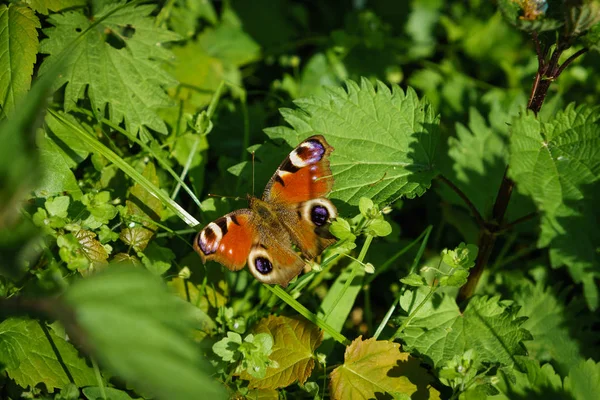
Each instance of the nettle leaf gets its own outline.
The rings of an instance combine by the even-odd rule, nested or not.
[[[583,105],[578,107],[571,103],[564,111],[558,113],[548,122],[541,122],[531,113],[524,114],[514,120],[511,139],[509,175],[516,182],[518,190],[530,196],[544,213],[542,221],[542,234],[537,246],[550,246],[552,266],[557,267],[567,264],[570,273],[576,282],[583,282],[585,295],[590,307],[594,309],[599,305],[598,291],[593,277],[599,273],[597,269],[600,259],[596,250],[600,235],[600,229],[592,216],[598,215],[597,208],[593,202],[594,194],[600,190],[600,109]]]
[[[423,194],[430,186],[432,178],[436,175],[435,156],[439,132],[439,118],[427,100],[419,100],[413,89],[409,88],[405,93],[395,85],[391,90],[379,81],[376,88],[364,78],[359,85],[351,80],[346,82],[347,89],[337,88],[329,89],[325,94],[294,101],[299,110],[282,109],[281,114],[293,129],[285,127],[269,128],[264,131],[272,138],[284,138],[292,148],[309,136],[322,133],[331,145],[339,151],[332,152],[331,165],[336,182],[330,197],[356,206],[362,196],[371,198],[375,204],[390,203],[402,196],[412,197]]]
[[[321,344],[323,335],[317,326],[302,318],[294,318],[271,315],[259,321],[252,331],[256,333],[267,333],[273,337],[274,343],[269,359],[277,363],[277,367],[269,367],[264,378],[256,379],[246,372],[240,373],[241,378],[249,381],[249,388],[268,389],[274,389],[287,386],[297,381],[302,384],[308,379],[314,367],[315,361],[314,351]]]
[[[595,393],[600,393],[600,362],[596,363],[593,359],[589,359],[586,361],[583,360],[571,369],[568,376],[565,379],[564,386],[566,390],[568,390],[575,400],[584,400],[589,399],[590,394]]]
[[[540,366],[538,361],[523,357],[519,357],[519,364],[525,372],[520,372],[514,369],[510,370],[504,369],[500,369],[497,375],[498,381],[495,387],[502,393],[493,399],[502,400],[509,400],[517,398],[526,399],[533,398],[544,399],[542,398],[557,399],[570,399],[570,396],[563,390],[561,378],[554,370],[551,364],[546,364]]]
[[[96,384],[97,382],[93,369],[87,365],[86,361],[78,356],[78,352],[73,345],[57,335],[50,329],[43,329],[41,323],[34,320],[14,318],[9,318],[0,323],[0,364],[4,365],[9,377],[24,388],[33,387],[43,382],[50,392],[57,388],[66,388],[72,378],[77,386],[84,386]]]
[[[143,125],[161,133],[167,133],[167,127],[156,112],[157,108],[169,107],[173,104],[163,89],[175,85],[176,81],[161,68],[161,63],[172,58],[172,54],[162,44],[179,39],[177,34],[156,26],[150,14],[155,7],[151,5],[134,6],[121,3],[111,3],[91,19],[79,12],[70,11],[63,14],[52,14],[47,21],[54,26],[43,31],[49,37],[40,43],[40,52],[51,55],[40,66],[40,76],[50,70],[64,55],[68,54],[60,76],[53,82],[55,90],[66,84],[64,107],[68,111],[73,109],[86,92],[96,113],[103,115],[108,104],[109,119],[118,124],[124,120],[128,130],[136,133]],[[90,29],[93,21],[102,21]],[[75,41],[82,35],[84,39]]]
[[[25,0],[25,3],[29,4],[30,7],[41,14],[48,15],[50,11],[58,12],[64,9],[80,6],[84,6],[86,4],[85,0]]]
[[[107,269],[86,279],[81,279],[69,287],[62,300],[73,309],[77,324],[76,330],[68,330],[71,338],[83,342],[102,365],[114,374],[145,393],[150,393],[158,398],[172,398],[189,399],[198,398],[198,392],[211,399],[225,398],[222,387],[209,376],[208,367],[204,361],[198,347],[189,337],[195,324],[194,308],[171,293],[160,279],[144,269],[119,265]]]
[[[418,392],[422,395],[427,392],[429,399],[440,399],[440,393],[429,385],[433,380],[426,370],[420,366],[420,360],[410,357],[409,353],[400,351],[400,344],[388,341],[376,341],[373,337],[363,341],[360,336],[346,348],[344,360],[344,364],[333,370],[330,376],[330,391],[332,399],[347,400],[373,398],[386,394],[390,394],[397,398],[407,398]]]
[[[18,102],[29,89],[38,47],[38,37],[36,28],[40,28],[40,22],[31,9],[17,4],[9,4],[9,6],[0,5],[0,72],[0,108],[5,115],[13,112]]]
[[[439,367],[442,362],[452,360],[453,356],[473,349],[478,357],[478,362],[487,362],[510,366],[514,364],[516,355],[522,355],[526,353],[521,341],[532,339],[530,333],[521,327],[525,319],[516,317],[518,310],[502,304],[497,297],[476,297],[470,301],[465,311],[461,313],[454,299],[449,296],[435,294],[416,313],[400,337],[404,340],[408,349],[417,351],[430,359],[435,367]],[[410,314],[424,299],[429,289],[423,288],[413,292],[407,291],[401,298],[400,303],[402,308]]]
[[[580,348],[582,341],[571,333],[576,331],[582,333],[586,331],[585,324],[579,324],[568,316],[577,315],[575,311],[564,305],[564,296],[557,297],[551,290],[540,285],[527,284],[522,286],[515,292],[514,299],[522,307],[518,315],[529,317],[521,326],[530,332],[533,338],[525,344],[530,356],[540,361],[552,361],[561,375],[567,375],[570,368],[583,360]]]
[[[460,188],[475,206],[481,215],[490,215],[507,165],[507,142],[500,132],[488,125],[485,119],[475,108],[470,108],[469,113],[469,122],[467,127],[457,122],[455,129],[456,137],[448,137],[449,155],[452,162],[444,173],[456,186]],[[454,204],[464,207],[464,201],[452,190],[445,185],[441,185],[439,190],[443,197]]]

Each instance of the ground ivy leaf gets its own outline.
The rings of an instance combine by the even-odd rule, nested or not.
[[[302,318],[294,318],[272,315],[259,321],[252,331],[256,333],[269,333],[274,339],[273,351],[268,358],[278,363],[277,369],[269,366],[264,379],[256,379],[245,371],[239,376],[243,379],[250,381],[249,387],[263,389],[274,389],[288,386],[297,380],[301,385],[308,379],[314,367],[314,352],[321,343],[323,335],[317,326]]]
[[[42,381],[50,392],[57,388],[66,388],[70,383],[69,374],[78,386],[92,385],[97,383],[93,369],[87,365],[85,360],[79,357],[78,352],[73,345],[57,335],[50,329],[44,330],[38,321],[26,319],[10,318],[0,323],[0,363],[5,364],[7,373],[10,378],[14,379],[16,383],[25,388],[35,386]],[[53,347],[54,344],[61,358],[60,362]],[[52,344],[48,339],[47,334],[52,340]],[[64,369],[62,365],[66,366],[68,373]]]
[[[521,342],[532,339],[530,333],[521,327],[525,319],[517,317],[518,309],[512,308],[499,302],[499,297],[476,297],[470,301],[465,311],[461,313],[454,299],[448,296],[436,294],[417,312],[400,337],[405,341],[407,349],[417,351],[430,359],[435,367],[470,349],[475,351],[479,362],[487,362],[510,366],[515,363],[515,356],[525,354],[525,350]],[[408,291],[402,296],[400,302],[403,309],[409,313],[424,299],[429,289],[423,288],[413,292]]]
[[[551,261],[554,268],[566,264],[575,282],[584,282],[584,293],[591,309],[597,308],[600,302],[594,276],[600,274],[597,267],[600,257],[596,249],[600,234],[599,226],[590,215],[598,214],[596,204],[590,204],[590,200],[600,189],[600,108],[584,105],[577,107],[571,103],[565,110],[558,113],[547,123],[538,119],[531,113],[524,114],[514,120],[510,151],[510,176],[516,182],[518,190],[530,196],[544,214],[542,221],[542,233],[538,246],[551,246]]]
[[[56,216],[62,218],[66,218],[68,214],[68,209],[70,202],[70,196],[58,196],[56,197],[47,199],[45,203],[45,207],[48,212],[50,216]]]
[[[590,398],[590,394],[595,393],[600,393],[600,362],[596,363],[593,359],[589,359],[586,361],[583,360],[571,369],[568,376],[565,379],[564,386],[573,396],[575,400],[585,400]]]
[[[413,197],[424,193],[436,173],[434,161],[438,138],[439,118],[427,100],[419,100],[414,90],[410,88],[405,92],[395,85],[392,91],[380,81],[376,88],[364,78],[359,85],[352,81],[347,81],[347,90],[340,88],[328,90],[325,94],[295,101],[299,110],[282,109],[282,115],[293,129],[282,127],[264,130],[272,138],[284,138],[292,148],[310,135],[323,134],[331,145],[339,151],[332,152],[331,165],[336,182],[330,197],[356,205],[362,197],[372,198],[375,204],[389,203],[402,196]]]
[[[40,28],[40,22],[31,9],[17,4],[9,4],[9,6],[0,5],[0,72],[0,107],[4,113],[8,114],[12,113],[21,97],[30,89],[31,78],[38,48],[38,37],[36,28]]]
[[[106,106],[109,105],[109,119],[118,124],[124,120],[128,130],[138,132],[142,125],[162,133],[167,133],[166,126],[155,110],[159,108],[171,106],[172,103],[163,88],[175,85],[176,81],[160,67],[162,62],[171,58],[171,53],[163,44],[180,38],[177,34],[155,26],[154,18],[149,16],[154,9],[153,5],[131,6],[116,2],[109,4],[93,18],[89,18],[82,13],[70,11],[60,14],[52,14],[47,21],[54,26],[43,31],[49,37],[40,43],[40,52],[51,55],[44,60],[40,68],[40,76],[50,70],[60,58],[66,48],[71,56],[67,58],[61,74],[54,82],[55,90],[66,84],[64,106],[67,111],[71,110],[82,96],[87,92],[93,107],[98,114],[104,114]],[[94,20],[98,20],[112,11],[112,13],[93,28],[88,30]],[[112,46],[114,40],[124,46],[118,49]],[[83,32],[83,40],[76,40]]]
[[[332,399],[346,400],[374,398],[384,394],[391,394],[398,398],[407,398],[418,392],[424,391],[429,393],[428,399],[439,399],[439,392],[429,385],[432,379],[425,369],[420,366],[420,361],[411,357],[408,353],[400,351],[400,344],[388,341],[377,341],[373,338],[362,341],[360,336],[347,347],[345,353],[344,364],[333,370],[330,376],[330,391]]]
[[[193,307],[171,293],[160,279],[144,269],[118,265],[107,269],[86,279],[81,279],[69,287],[62,300],[73,309],[77,325],[75,330],[67,323],[68,332],[71,338],[78,341],[94,354],[99,362],[114,374],[145,393],[150,393],[158,398],[171,399],[196,399],[199,393],[211,399],[225,398],[224,389],[209,376],[207,365],[203,360],[198,348],[189,337],[195,324]]]

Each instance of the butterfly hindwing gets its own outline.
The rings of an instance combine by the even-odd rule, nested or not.
[[[199,254],[204,264],[208,260],[217,261],[229,269],[234,271],[242,269],[245,265],[253,243],[257,241],[258,236],[253,211],[249,209],[240,209],[226,215],[210,223],[201,231],[197,235],[194,241],[194,248]]]
[[[258,243],[253,246],[248,257],[248,268],[257,280],[269,284],[278,284],[286,288],[290,280],[299,275],[306,263],[293,250],[289,242],[285,243],[281,241],[267,240],[266,242]]]

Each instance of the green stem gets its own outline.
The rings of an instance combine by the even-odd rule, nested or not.
[[[304,317],[318,326],[335,340],[345,346],[349,345],[350,341],[345,336],[338,332],[336,330],[315,314],[310,311],[279,286],[272,286],[265,284],[264,286],[282,300]]]

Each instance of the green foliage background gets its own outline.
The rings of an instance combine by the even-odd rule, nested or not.
[[[520,399],[540,398],[591,399],[600,392],[599,326],[600,220],[596,199],[600,196],[600,2],[596,0],[405,1],[373,0],[311,2],[284,0],[192,1],[30,0],[0,2],[0,399],[86,399],[305,398]],[[244,205],[245,194],[258,195],[283,158],[304,138],[321,133],[335,149],[330,160],[335,183],[330,196],[341,214],[330,229],[339,240],[285,289],[258,284],[246,271],[234,273],[214,263],[203,266],[191,245],[195,233],[210,221]]]

